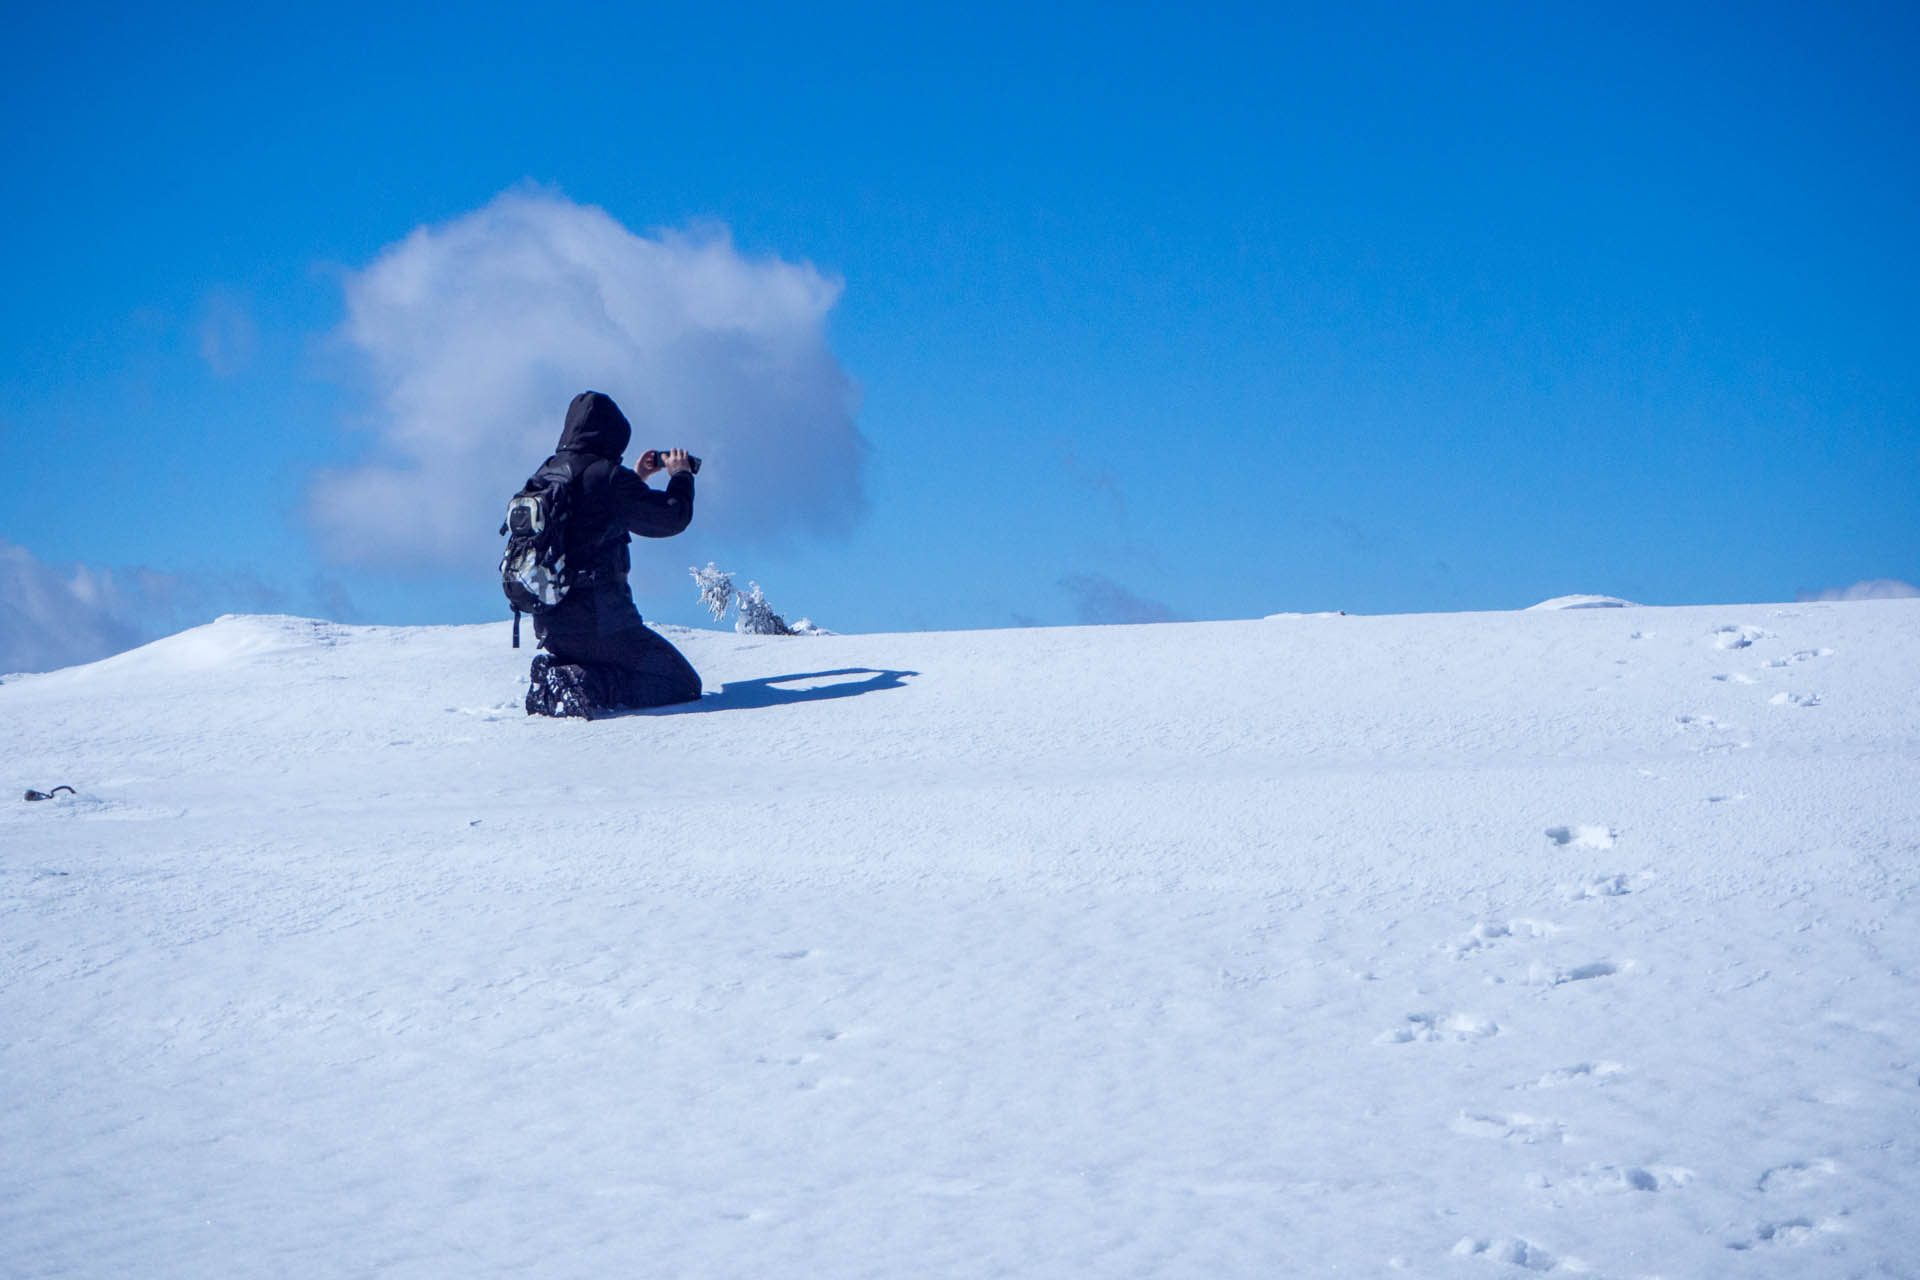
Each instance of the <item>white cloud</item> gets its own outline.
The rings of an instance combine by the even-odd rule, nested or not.
[[[1797,596],[1801,602],[1875,600],[1920,597],[1920,588],[1900,580],[1881,578],[1860,581],[1843,588],[1828,588],[1815,592],[1802,592]]]
[[[704,530],[759,539],[799,531],[844,532],[860,512],[863,443],[854,424],[857,390],[829,348],[825,325],[842,287],[809,265],[741,255],[723,228],[637,235],[600,210],[531,187],[504,193],[483,208],[439,226],[418,229],[347,280],[344,340],[365,359],[373,379],[375,450],[363,464],[319,475],[311,493],[311,516],[327,552],[340,559],[400,567],[472,569],[498,555],[497,527],[505,500],[552,449],[571,396],[588,388],[611,394],[635,426],[629,461],[646,447],[686,447],[704,458],[695,519]]]
[[[136,620],[138,587],[130,592],[112,574],[77,565],[59,569],[40,563],[26,548],[0,540],[0,672],[36,672],[96,660],[137,644],[144,638]]]
[[[44,671],[94,661],[228,611],[276,611],[285,607],[283,594],[241,573],[205,580],[138,569],[109,570],[80,564],[56,566],[41,562],[26,548],[0,539],[0,673]]]

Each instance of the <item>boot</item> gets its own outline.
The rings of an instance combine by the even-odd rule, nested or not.
[[[525,709],[527,715],[555,715],[547,683],[547,677],[552,664],[549,655],[542,653],[533,658],[529,673],[529,684],[525,699]]]
[[[588,668],[573,664],[552,664],[545,673],[545,683],[550,708],[545,714],[563,717],[575,717],[591,720],[599,700],[595,696],[593,674]]]

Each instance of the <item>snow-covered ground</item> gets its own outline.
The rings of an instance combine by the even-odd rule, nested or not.
[[[528,651],[508,648],[506,627],[359,629],[287,618],[234,617],[102,662],[0,684],[0,1117],[0,1272],[8,1276],[1057,1277],[1451,1276],[1796,1277],[1920,1275],[1920,601],[1785,606],[1629,608],[789,639],[669,630],[716,689],[698,707],[584,723],[526,719],[518,708]],[[29,805],[19,793],[64,782],[79,794]]]

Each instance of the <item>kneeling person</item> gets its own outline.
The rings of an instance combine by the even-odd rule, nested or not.
[[[631,425],[609,396],[589,390],[572,399],[557,448],[542,469],[559,465],[571,472],[564,534],[569,590],[553,611],[534,617],[535,634],[545,653],[534,659],[526,702],[527,714],[588,717],[605,709],[647,707],[697,700],[703,691],[699,675],[673,645],[642,623],[629,587],[629,534],[658,538],[680,534],[691,521],[694,492],[692,461],[684,450],[643,454],[634,470],[623,467],[620,460],[631,439]],[[646,480],[662,470],[669,476],[664,490],[651,489]]]

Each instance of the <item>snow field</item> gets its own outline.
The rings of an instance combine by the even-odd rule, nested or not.
[[[0,1270],[10,1275],[1057,1276],[1319,1275],[1900,1276],[1920,1254],[1914,1114],[1920,1094],[1915,875],[1920,846],[1920,604],[1563,611],[792,639],[670,630],[714,689],[698,708],[565,723],[520,715],[525,662],[498,627],[391,629],[235,617],[95,665],[0,683],[0,734],[19,789],[72,782],[79,797],[0,808]]]

